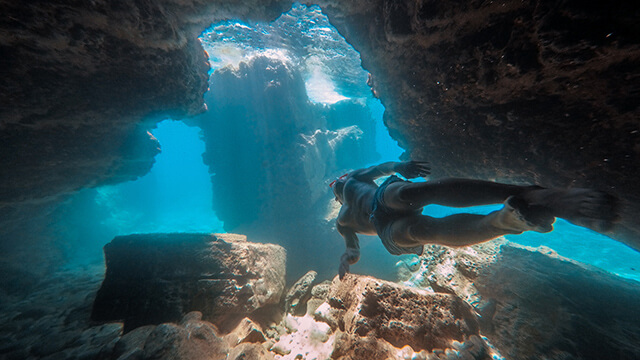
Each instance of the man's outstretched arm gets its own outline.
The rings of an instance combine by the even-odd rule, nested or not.
[[[372,181],[378,178],[396,173],[398,173],[408,179],[420,177],[424,177],[430,174],[430,167],[428,162],[416,161],[407,161],[405,162],[388,162],[384,163],[364,169],[356,170],[349,174],[349,176],[362,181]]]
[[[337,227],[338,232],[342,235],[345,240],[346,248],[345,253],[341,256],[339,270],[339,276],[341,280],[349,270],[349,265],[352,265],[359,261],[360,256],[359,239],[354,231],[346,227],[344,227],[338,224]]]

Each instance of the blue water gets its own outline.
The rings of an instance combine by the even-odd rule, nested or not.
[[[135,181],[97,189],[97,200],[98,205],[109,209],[110,216],[102,221],[117,235],[136,233],[169,232],[223,232],[223,225],[214,212],[212,205],[212,189],[208,169],[201,159],[205,148],[204,143],[200,137],[198,128],[190,127],[179,121],[166,120],[160,123],[152,132],[161,144],[161,153],[155,157],[156,162],[148,174]]]
[[[404,152],[404,150],[398,144],[396,140],[392,139],[383,121],[384,107],[378,99],[369,99],[367,103],[372,115],[372,119],[375,123],[376,135],[376,150],[380,155],[380,162],[393,161],[398,161]]]

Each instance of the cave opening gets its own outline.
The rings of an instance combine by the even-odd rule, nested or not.
[[[168,119],[160,122],[150,132],[159,142],[162,151],[155,157],[155,162],[150,172],[135,181],[97,188],[96,204],[105,208],[110,216],[102,221],[111,228],[115,236],[136,233],[205,232],[215,233],[222,232],[222,224],[213,211],[211,202],[212,198],[208,170],[202,161],[202,155],[205,146],[198,128],[187,126],[184,122]]]
[[[217,70],[229,66],[237,68],[240,63],[259,56],[263,56],[283,61],[298,69],[303,78],[306,95],[310,101],[316,104],[331,105],[341,101],[350,100],[360,103],[370,112],[372,121],[375,125],[375,148],[370,151],[377,152],[381,161],[398,160],[404,151],[390,135],[383,121],[384,107],[378,98],[374,96],[368,83],[370,74],[362,67],[360,55],[333,26],[320,7],[294,3],[291,9],[270,23],[245,23],[234,19],[213,24],[201,34],[200,40],[208,55],[211,68],[208,74],[212,74]]]
[[[334,229],[332,219],[336,209],[327,185],[336,174],[386,161],[397,161],[404,150],[391,138],[383,121],[384,107],[367,86],[368,72],[361,67],[359,54],[330,23],[319,7],[294,4],[290,10],[272,22],[248,24],[232,20],[214,24],[203,32],[201,41],[210,61],[210,90],[205,94],[206,112],[188,119],[159,121],[149,132],[157,139],[161,149],[151,170],[144,176],[133,181],[83,190],[63,207],[58,224],[84,223],[87,229],[59,242],[65,243],[63,251],[71,267],[88,262],[102,262],[102,247],[116,236],[140,233],[196,232],[214,233],[233,232],[249,235],[251,241],[277,243],[287,248],[291,270],[288,274],[290,281],[312,268],[328,279],[334,275],[337,261],[344,250],[344,241]],[[389,279],[394,277],[396,259],[388,256],[375,237],[365,237],[362,242],[363,259],[353,270]],[[307,253],[322,253],[326,256],[308,259]]]
[[[383,122],[384,106],[373,95],[368,83],[369,73],[362,68],[360,55],[331,24],[318,6],[296,4],[270,23],[229,20],[213,24],[202,33],[200,40],[209,57],[210,69],[209,91],[205,95],[208,112],[186,121],[201,128],[207,147],[204,158],[212,177],[214,207],[224,224],[225,231],[245,234],[255,241],[276,243],[285,247],[289,254],[288,279],[292,280],[310,270],[318,271],[321,277],[330,278],[335,272],[336,261],[344,250],[344,241],[333,228],[332,216],[336,215],[332,196],[327,185],[334,177],[352,169],[360,168],[384,161],[398,160],[404,151],[391,137]],[[393,278],[395,260],[387,257],[376,240],[363,240],[363,260],[358,266],[383,278]],[[308,253],[324,253],[323,257],[309,258]]]

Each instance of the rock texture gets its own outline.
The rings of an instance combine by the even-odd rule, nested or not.
[[[91,322],[89,318],[92,302],[102,277],[102,266],[82,269],[74,268],[44,275],[38,279],[37,290],[17,299],[1,299],[0,304],[0,358],[9,360],[32,359],[103,359],[109,357],[122,333],[123,327],[121,323],[97,324]]]
[[[202,322],[188,322],[182,326],[173,324],[161,324],[154,328],[145,341],[143,346],[141,359],[222,359],[226,357],[227,349],[222,339],[217,336],[215,329],[209,324]]]
[[[284,309],[285,313],[299,316],[307,313],[307,303],[312,295],[312,286],[318,273],[314,271],[309,271],[302,277],[292,285],[285,297],[285,305]]]
[[[183,317],[179,323],[165,323],[155,326],[144,326],[136,329],[120,337],[108,359],[127,360],[149,360],[153,359],[162,360],[249,360],[271,360],[275,357],[262,345],[265,341],[263,334],[260,340],[235,342],[238,333],[242,333],[245,326],[242,324],[230,334],[225,334],[219,331],[212,323],[202,320],[202,312],[191,312]]]
[[[105,246],[106,274],[93,306],[92,319],[99,321],[125,320],[125,332],[143,325],[179,320],[186,313],[196,310],[202,312],[205,319],[215,323],[223,329],[233,328],[239,320],[271,305],[279,304],[284,288],[284,278],[286,255],[282,247],[269,244],[258,244],[247,242],[245,236],[229,234],[208,235],[204,234],[149,234],[117,237]]]
[[[435,355],[453,352],[453,343],[457,345],[456,353],[451,355],[453,359],[463,358],[482,359],[487,355],[483,343],[478,337],[478,324],[470,306],[451,294],[428,292],[368,277],[364,277],[348,274],[342,282],[335,278],[327,296],[327,305],[319,307],[316,312],[321,319],[328,322],[337,333],[332,355],[332,359],[384,359],[395,356],[394,353],[407,346],[415,353],[430,354]]]
[[[640,357],[640,327],[637,321],[640,316],[637,300],[640,295],[640,283],[620,278],[593,267],[563,258],[545,248],[534,249],[497,242],[456,250],[433,246],[425,247],[426,253],[422,260],[422,266],[407,282],[422,287],[430,287],[435,291],[453,294],[471,304],[480,316],[480,330],[505,358],[522,359],[539,359],[541,354],[556,359],[634,359]]]
[[[49,274],[42,278],[37,291],[18,301],[0,302],[0,358],[8,360],[36,359],[97,360],[179,360],[229,360],[274,360],[274,354],[268,351],[274,341],[268,342],[262,325],[246,318],[239,322],[236,327],[227,332],[221,330],[214,324],[202,319],[202,313],[196,311],[188,313],[176,322],[141,326],[123,334],[123,323],[98,324],[90,319],[92,302],[103,278],[104,267],[76,268]],[[273,335],[278,333],[266,327]]]

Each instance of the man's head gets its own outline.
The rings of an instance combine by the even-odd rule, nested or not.
[[[329,184],[329,185],[333,191],[335,198],[335,200],[342,204],[343,202],[343,190],[347,179],[348,173],[346,173],[335,180]]]

